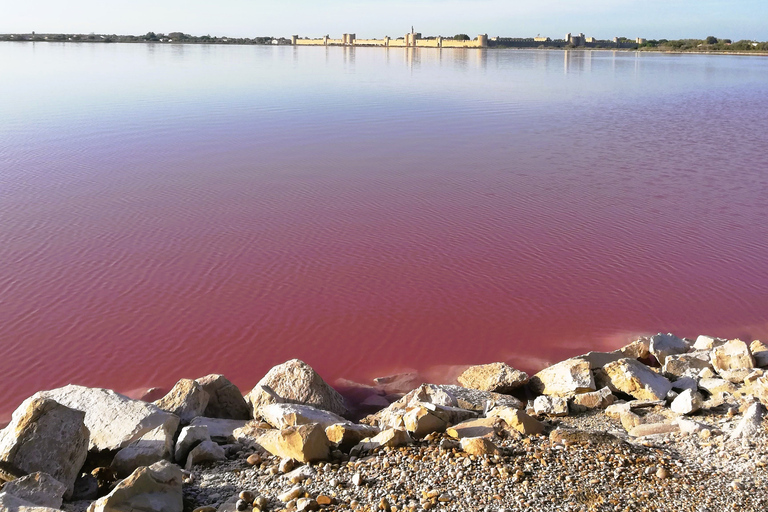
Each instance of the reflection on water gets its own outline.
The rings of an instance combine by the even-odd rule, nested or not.
[[[762,58],[575,51],[468,50],[1,43],[0,120],[0,373],[4,390],[0,410],[9,410],[37,389],[73,382],[128,390],[221,371],[245,389],[271,366],[292,357],[304,358],[330,380],[341,377],[359,381],[413,367],[435,380],[448,380],[458,365],[505,360],[529,370],[582,351],[613,348],[634,335],[668,329],[687,337],[701,333],[752,338],[768,333],[768,231],[765,224],[768,62]]]

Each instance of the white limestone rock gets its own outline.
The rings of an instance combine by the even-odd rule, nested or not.
[[[698,391],[698,379],[691,377],[682,377],[672,382],[672,389],[679,392],[687,390]]]
[[[213,418],[198,416],[191,422],[189,426],[203,426],[207,428],[211,440],[221,444],[224,444],[236,442],[236,438],[234,434],[236,430],[244,427],[250,421],[244,420],[240,420]]]
[[[201,425],[183,427],[175,444],[174,459],[178,465],[185,465],[189,452],[195,447],[205,441],[211,441],[207,425]]]
[[[534,400],[534,410],[537,415],[560,416],[564,416],[568,415],[568,401],[565,397],[541,395]]]
[[[16,497],[27,501],[39,507],[48,507],[54,509],[58,509],[62,507],[63,497],[67,490],[65,485],[50,475],[44,472],[35,472],[28,475],[5,484],[2,488],[3,492],[14,495]]]
[[[180,418],[182,424],[189,424],[195,417],[202,416],[208,404],[209,398],[208,394],[198,382],[190,379],[181,379],[174,386],[164,397],[154,402],[159,408],[174,414]]]
[[[703,397],[696,391],[688,389],[679,394],[672,402],[670,407],[676,414],[686,415],[694,413],[701,409],[703,402]]]
[[[725,339],[708,336],[701,335],[697,337],[697,338],[692,348],[698,351],[703,350],[710,351],[714,348],[723,344],[728,341]]]
[[[649,348],[650,353],[654,355],[661,365],[664,365],[667,356],[671,355],[684,353],[688,351],[690,347],[689,343],[682,339],[670,333],[665,334],[660,333],[651,337]]]
[[[501,362],[488,364],[471,366],[458,377],[458,381],[461,386],[468,388],[499,393],[508,393],[526,384],[529,379],[527,374]]]
[[[278,403],[262,406],[258,411],[258,415],[275,428],[280,429],[291,426],[314,423],[320,424],[324,429],[332,424],[347,422],[348,420],[334,413],[307,405],[292,404],[286,403]]]
[[[644,400],[664,400],[672,385],[665,377],[655,372],[640,362],[634,359],[622,359],[605,365],[603,370],[610,381],[612,387],[637,399]]]
[[[251,419],[251,410],[244,398],[239,388],[229,381],[225,376],[218,374],[211,374],[195,380],[200,384],[209,397],[207,405],[202,416],[215,418],[245,420]]]
[[[582,412],[595,409],[604,409],[612,404],[616,399],[616,398],[608,387],[604,387],[596,391],[575,395],[569,400],[570,407],[573,412]]]
[[[61,509],[42,506],[37,505],[7,492],[0,492],[0,511],[5,512],[61,512]]]
[[[696,351],[682,354],[675,354],[667,356],[663,368],[663,374],[670,379],[676,379],[693,372],[697,372],[704,368],[712,368],[710,362],[710,351]]]
[[[330,443],[322,426],[315,424],[306,424],[286,428],[279,430],[275,429],[253,432],[248,435],[253,441],[253,446],[257,446],[280,458],[291,458],[301,462],[314,462],[328,460],[330,453]]]
[[[144,466],[149,466],[161,460],[171,460],[174,449],[174,438],[178,424],[178,419],[176,419],[145,434],[139,439],[117,452],[112,462],[111,467],[120,478],[125,478],[138,468]]]
[[[755,368],[755,361],[747,344],[741,340],[735,339],[714,348],[711,352],[711,363],[716,372],[724,379],[734,383],[738,383],[743,382],[745,377]]]
[[[185,468],[187,471],[191,471],[194,466],[201,463],[226,460],[226,454],[224,449],[220,445],[209,440],[205,440],[193,448],[188,454],[186,459]]]
[[[762,426],[762,421],[766,411],[766,407],[759,403],[753,403],[745,412],[742,418],[729,437],[730,440],[734,440],[751,439],[760,432],[765,432]]]
[[[45,472],[63,484],[66,488],[65,497],[72,496],[75,481],[86,459],[89,442],[89,431],[85,424],[85,414],[50,399],[34,395],[23,402],[14,412],[10,423],[0,434],[0,459],[27,473]]]
[[[178,424],[178,417],[151,404],[138,400],[134,400],[107,389],[69,385],[64,387],[38,393],[34,396],[48,398],[68,407],[85,412],[85,424],[90,432],[90,450],[116,450],[124,447],[141,437],[148,432],[162,426],[167,429],[174,424]]]
[[[94,502],[88,507],[87,512],[116,512],[120,511],[131,512],[183,512],[182,485],[183,477],[181,469],[177,466],[167,461],[160,461],[148,467],[141,467],[137,469],[127,478],[119,482],[109,494]]]
[[[274,367],[266,374],[246,397],[246,401],[251,405],[254,417],[256,417],[260,408],[266,405],[276,403],[291,403],[308,405],[343,416],[349,413],[342,396],[322,379],[313,368],[304,362],[297,359],[293,359]]]
[[[562,396],[571,396],[575,394],[588,392],[596,390],[595,380],[588,361],[580,358],[575,358],[566,360],[544,369],[531,377],[529,385],[536,393],[547,395]]]

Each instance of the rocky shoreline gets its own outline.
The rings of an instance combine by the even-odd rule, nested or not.
[[[371,413],[362,417],[307,364],[295,359],[274,367],[245,395],[221,374],[179,381],[165,396],[153,402],[131,399],[110,390],[71,385],[34,394],[17,408],[9,425],[0,432],[0,510],[42,512],[79,511],[204,512],[306,510],[418,511],[607,510],[766,510],[768,499],[768,348],[763,343],[699,336],[696,341],[660,334],[641,338],[615,352],[592,352],[557,363],[530,376],[501,362],[470,367],[457,378],[460,385],[415,384],[409,375],[375,379],[363,404]]]

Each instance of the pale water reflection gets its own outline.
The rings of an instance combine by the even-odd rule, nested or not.
[[[531,371],[550,361],[592,349],[613,348],[635,334],[671,330],[678,334],[759,337],[768,333],[768,233],[765,202],[768,191],[768,59],[757,57],[646,54],[617,52],[146,45],[0,43],[0,341],[1,409],[7,411],[36,390],[72,382],[127,390],[220,371],[247,389],[271,366],[292,357],[304,358],[331,381],[340,377],[361,381],[405,368],[417,368],[434,380],[449,379],[456,365],[505,360]]]

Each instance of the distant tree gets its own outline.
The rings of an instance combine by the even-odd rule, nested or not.
[[[150,41],[156,41],[159,39],[157,35],[153,32],[148,32],[144,37],[145,40]]]
[[[716,44],[718,43],[718,39],[716,37],[712,36],[708,36],[706,39],[706,44]]]
[[[453,37],[454,40],[467,41],[471,40],[471,38],[466,34],[458,34]]]

